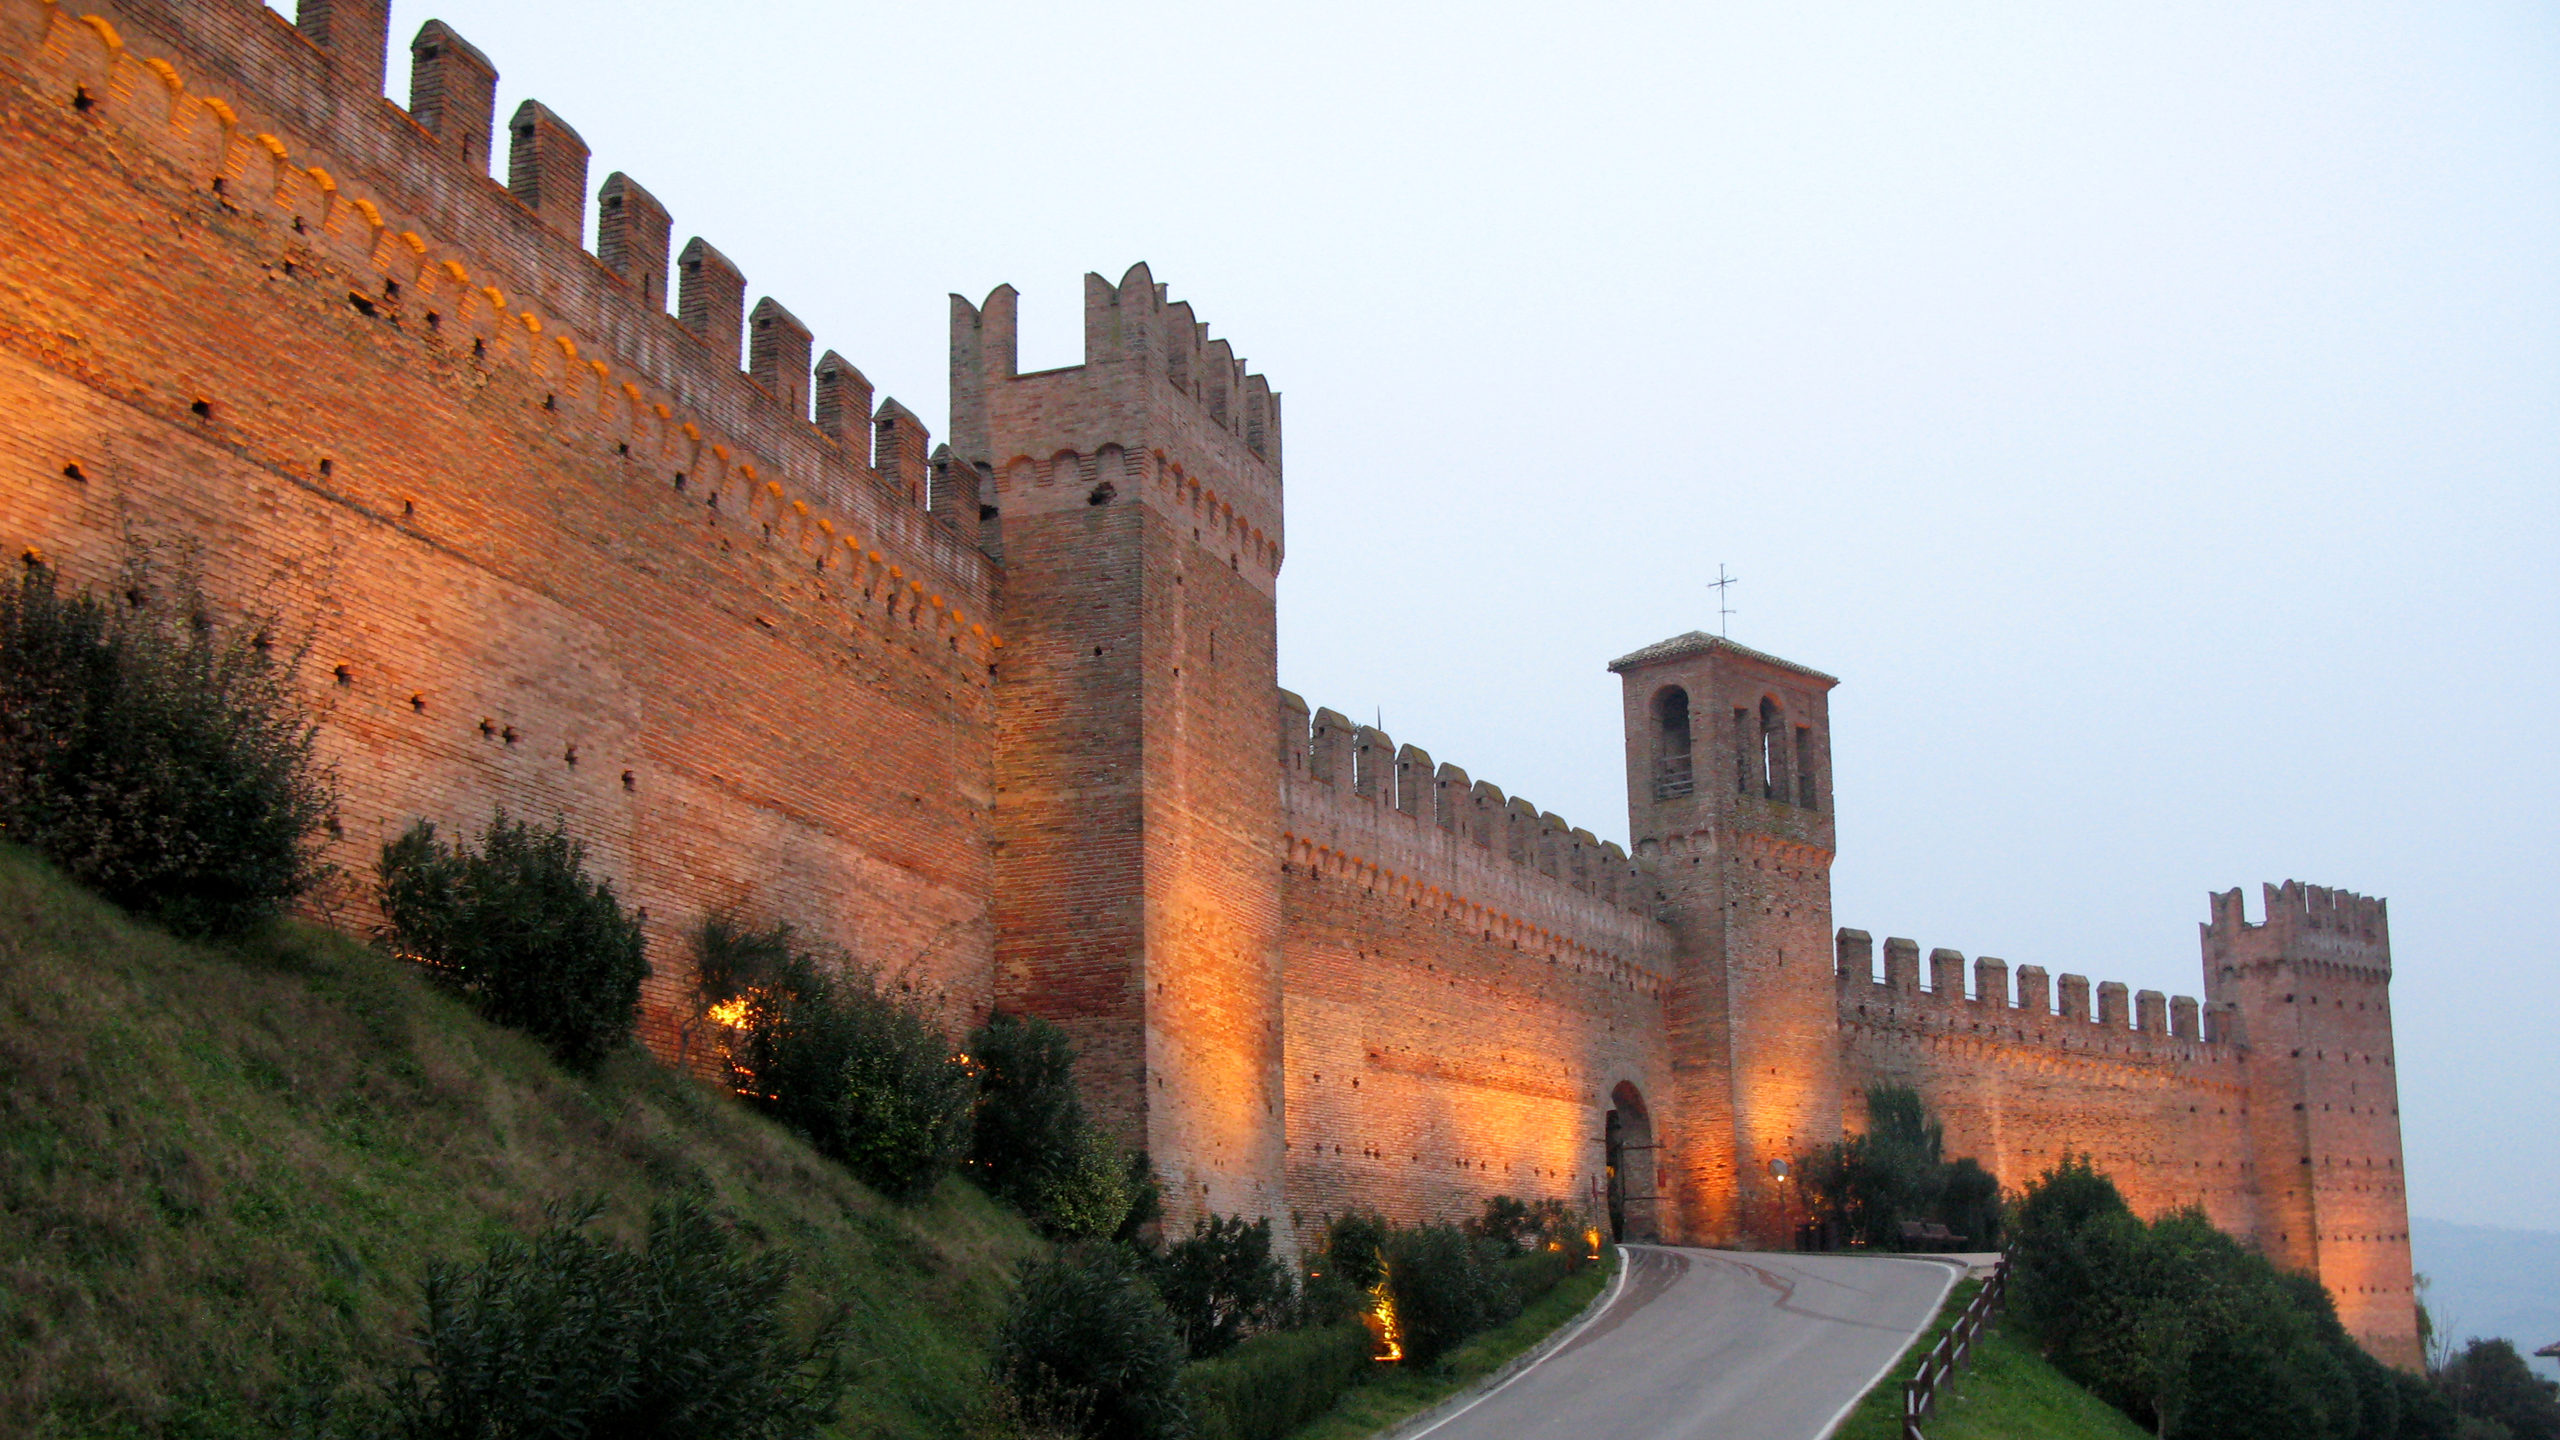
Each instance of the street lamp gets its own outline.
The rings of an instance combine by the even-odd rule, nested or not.
[[[1787,1183],[1792,1173],[1791,1164],[1784,1158],[1773,1158],[1769,1163],[1769,1170],[1778,1188],[1782,1217],[1788,1225],[1797,1249],[1804,1248],[1802,1236],[1794,1221],[1792,1205],[1788,1198]]]

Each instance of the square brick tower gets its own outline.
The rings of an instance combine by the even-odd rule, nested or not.
[[[980,306],[952,297],[952,473],[976,485],[982,541],[1003,563],[995,812],[997,1002],[1057,1021],[1075,1037],[1087,1103],[1126,1143],[1148,1149],[1165,1187],[1168,1225],[1183,1226],[1205,1211],[1285,1218],[1278,791],[1270,766],[1276,671],[1274,587],[1282,550],[1279,399],[1138,265],[1117,282],[1086,276],[1084,364],[1025,375],[1017,372],[1016,291],[1000,287]]]
[[[2251,1150],[2258,1194],[2257,1245],[2278,1264],[2318,1276],[2336,1302],[2342,1323],[2371,1354],[2410,1370],[2420,1365],[2388,986],[2391,974],[2387,906],[2379,899],[2290,882],[2264,886],[2266,921],[2248,923],[2239,889],[2214,895],[2201,935],[2208,1001],[2236,1016],[2246,1055]]]
[[[1833,677],[1699,632],[1689,632],[1612,662],[1623,683],[1631,840],[1661,891],[1678,950],[1665,1005],[1674,1094],[1658,1166],[1677,1233],[1692,1243],[1778,1248],[1792,1239],[1792,1195],[1770,1168],[1840,1134],[1843,1100],[1834,991],[1829,874],[1835,851],[1827,707]]]

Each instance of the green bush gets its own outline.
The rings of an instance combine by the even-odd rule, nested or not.
[[[978,1072],[979,1087],[968,1169],[981,1186],[1054,1235],[1072,1239],[1116,1237],[1155,1206],[1154,1185],[1142,1157],[1127,1156],[1088,1119],[1073,1078],[1074,1049],[1064,1032],[1045,1020],[997,1011],[968,1037],[968,1051]]]
[[[1508,1195],[1496,1195],[1487,1198],[1479,1215],[1465,1222],[1464,1228],[1470,1233],[1512,1250],[1528,1249],[1542,1238],[1540,1226],[1529,1203]]]
[[[1514,1313],[1542,1297],[1565,1279],[1590,1263],[1585,1250],[1577,1246],[1555,1249],[1540,1249],[1504,1258],[1500,1263],[1500,1273],[1514,1295],[1509,1307]]]
[[[1128,1155],[1125,1168],[1127,1207],[1112,1238],[1135,1245],[1160,1222],[1163,1212],[1161,1186],[1146,1152],[1141,1150]]]
[[[1406,1364],[1428,1366],[1468,1337],[1509,1319],[1519,1309],[1519,1295],[1501,1270],[1499,1248],[1451,1224],[1391,1228],[1385,1243],[1386,1278]]]
[[[2090,1342],[2091,1300],[2113,1275],[2128,1265],[2127,1255],[2138,1242],[2123,1226],[2134,1217],[2111,1179],[2095,1169],[2089,1157],[2066,1154],[2031,1184],[2014,1205],[2009,1226],[2013,1237],[2011,1305],[2050,1358]]]
[[[1197,1361],[1226,1353],[1248,1334],[1285,1322],[1295,1301],[1289,1271],[1271,1254],[1271,1226],[1268,1218],[1247,1223],[1242,1217],[1209,1216],[1196,1221],[1190,1236],[1165,1246],[1149,1260],[1156,1289],[1181,1330],[1189,1355]]]
[[[635,1440],[788,1440],[813,1435],[833,1418],[844,1377],[837,1358],[843,1316],[821,1323],[805,1342],[791,1341],[779,1310],[792,1265],[782,1254],[741,1255],[724,1227],[695,1202],[679,1200],[653,1212],[645,1248],[637,1254],[584,1233],[593,1205],[554,1212],[553,1223],[530,1243],[502,1240],[476,1269],[436,1266],[428,1272],[420,1370],[393,1390],[391,1432],[411,1440],[498,1440],[502,1437],[612,1436]]]
[[[1328,1223],[1320,1246],[1308,1259],[1301,1289],[1300,1316],[1302,1323],[1318,1327],[1369,1313],[1386,1275],[1385,1246],[1392,1227],[1377,1213],[1354,1209],[1335,1217]]]
[[[610,884],[586,876],[583,847],[559,823],[539,831],[498,811],[475,848],[438,842],[434,826],[422,820],[383,849],[378,869],[378,896],[385,922],[381,936],[395,951],[424,965],[435,981],[464,995],[491,1021],[532,1034],[571,1068],[590,1069],[632,1034],[641,981],[648,972],[641,926],[619,903]]]
[[[1265,1332],[1245,1340],[1218,1358],[1192,1363],[1182,1372],[1181,1387],[1197,1440],[1278,1440],[1331,1409],[1343,1393],[1366,1380],[1376,1368],[1374,1339],[1367,1327],[1355,1320],[1339,1320],[1326,1325]]]
[[[996,1373],[1030,1427],[1059,1429],[1094,1440],[1181,1440],[1190,1432],[1179,1384],[1184,1358],[1182,1341],[1173,1320],[1125,1247],[1099,1243],[1070,1246],[1024,1268],[1013,1305],[996,1338]]]
[[[290,662],[271,653],[272,618],[218,631],[189,568],[160,584],[146,556],[136,551],[122,586],[126,604],[59,592],[51,568],[30,564],[14,586],[0,587],[0,833],[45,855],[78,881],[124,907],[191,935],[237,935],[260,924],[324,879],[319,846],[335,811],[330,782],[313,758],[316,730],[293,694]]]
[[[2535,1374],[2510,1340],[2473,1338],[2462,1352],[2450,1356],[2436,1376],[2440,1387],[2461,1416],[2480,1424],[2500,1426],[2512,1440],[2560,1440],[2560,1386]]]
[[[2111,1182],[2083,1157],[2067,1157],[2030,1186],[2014,1209],[2013,1301],[2019,1322],[2064,1374],[2167,1440],[2451,1440],[2453,1411],[2420,1380],[2388,1369],[2352,1342],[2316,1278],[2287,1272],[2217,1230],[2196,1209],[2172,1212],[2147,1223],[2132,1214]]]
[[[968,1168],[987,1192],[1028,1214],[1036,1210],[1048,1170],[1062,1157],[1072,1154],[1087,1123],[1073,1077],[1074,1050],[1066,1034],[1045,1020],[997,1010],[968,1037],[968,1051],[979,1071],[980,1089]]]
[[[1041,1169],[1030,1217],[1048,1233],[1066,1239],[1111,1239],[1120,1235],[1134,1203],[1130,1157],[1097,1128],[1087,1125],[1076,1131],[1067,1155],[1049,1157]]]
[[[2004,1205],[1998,1179],[1971,1156],[1948,1161],[1940,1171],[1933,1216],[1960,1238],[1960,1245],[1977,1251],[1999,1249],[2003,1233]]]
[[[967,1150],[976,1085],[965,1057],[954,1055],[928,1006],[842,956],[824,956],[797,946],[787,925],[748,930],[730,917],[714,916],[698,932],[702,1001],[729,1020],[726,1056],[734,1088],[883,1193],[908,1200],[926,1193]]]
[[[1870,1123],[1865,1133],[1820,1147],[1796,1160],[1795,1173],[1815,1225],[1835,1243],[1851,1243],[1881,1249],[1910,1249],[1900,1230],[1904,1222],[1943,1224],[1968,1249],[1985,1250],[2000,1248],[2002,1212],[1997,1181],[1973,1159],[1944,1160],[1942,1127],[1926,1110],[1916,1092],[1906,1087],[1872,1087],[1865,1093]]]
[[[1564,1274],[1576,1273],[1593,1260],[1587,1235],[1593,1227],[1561,1199],[1548,1198],[1528,1203],[1505,1194],[1488,1197],[1479,1216],[1464,1223],[1468,1232],[1511,1252],[1542,1252],[1560,1256]]]

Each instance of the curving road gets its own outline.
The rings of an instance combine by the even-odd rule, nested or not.
[[[1400,1440],[1748,1440],[1815,1440],[1826,1433],[1931,1318],[1962,1266],[1896,1257],[1722,1252],[1630,1245],[1623,1276],[1600,1308],[1557,1349],[1475,1400],[1401,1434]]]

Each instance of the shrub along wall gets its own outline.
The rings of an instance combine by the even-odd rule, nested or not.
[[[436,982],[466,997],[492,1022],[532,1034],[570,1068],[591,1070],[633,1034],[642,982],[649,972],[642,926],[620,903],[611,885],[587,874],[585,846],[558,820],[540,830],[499,810],[474,845],[441,842],[432,823],[421,821],[383,848],[377,871],[383,937],[401,957],[421,964]]]
[[[1182,1373],[1181,1392],[1198,1440],[1277,1440],[1332,1408],[1342,1394],[1367,1378],[1377,1367],[1374,1338],[1367,1326],[1352,1318],[1304,1328],[1269,1332],[1246,1340],[1222,1357],[1192,1364]]]
[[[906,1199],[930,1192],[966,1152],[977,1089],[968,1062],[944,1036],[936,1006],[842,953],[804,948],[787,924],[755,928],[718,915],[701,926],[697,938],[700,999],[724,1033],[720,1048],[731,1087],[883,1193]]]
[[[1275,1440],[1331,1410],[1345,1394],[1381,1373],[1429,1373],[1458,1344],[1518,1314],[1588,1262],[1580,1222],[1558,1206],[1529,1206],[1494,1196],[1483,1217],[1466,1225],[1396,1226],[1363,1211],[1336,1217],[1297,1283],[1270,1259],[1268,1225],[1210,1217],[1172,1246],[1082,1244],[1027,1269],[1004,1333],[997,1373],[1010,1419],[1091,1437],[1168,1435],[1185,1426],[1200,1440]],[[1168,1349],[1193,1359],[1174,1371],[1156,1362]]]
[[[159,564],[148,549],[128,543],[122,575],[107,595],[61,593],[51,566],[34,562],[0,592],[0,832],[32,847],[108,898],[186,934],[237,935],[256,927],[323,879],[321,830],[335,821],[329,778],[314,761],[316,730],[293,690],[290,659],[275,653],[274,617],[256,615],[226,629],[215,625],[191,563]]]
[[[2456,1422],[2451,1406],[2421,1379],[2384,1366],[2352,1341],[2317,1278],[2282,1270],[2211,1225],[2200,1210],[2174,1211],[2147,1223],[2135,1216],[2111,1181],[2084,1158],[2068,1157],[2029,1186],[2014,1214],[2014,1304],[2018,1322],[2066,1375],[2166,1440],[2451,1440]]]

